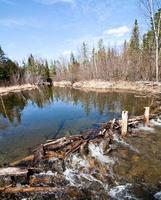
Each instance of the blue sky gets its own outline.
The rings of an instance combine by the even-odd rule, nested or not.
[[[105,45],[121,45],[124,39],[129,39],[131,31],[135,18],[138,19],[140,26],[140,32],[143,33],[145,28],[143,15],[141,13],[142,11],[137,0],[66,0],[0,0],[0,44],[8,56],[19,61],[25,58],[31,53],[39,57],[55,59],[61,56],[67,56],[71,50],[75,52],[78,51],[80,45],[83,41],[88,42],[91,47],[97,42],[99,38],[103,38]]]

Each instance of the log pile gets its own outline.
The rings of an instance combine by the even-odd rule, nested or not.
[[[11,164],[10,167],[4,169],[0,169],[0,196],[6,198],[6,195],[15,194],[14,199],[16,199],[18,194],[21,194],[21,197],[25,197],[22,194],[28,195],[29,194],[37,193],[38,195],[46,193],[60,196],[64,193],[64,199],[70,196],[70,199],[75,198],[81,194],[85,199],[85,193],[81,191],[76,187],[71,187],[68,180],[62,175],[66,168],[66,164],[70,156],[76,153],[83,157],[88,156],[89,148],[88,149],[89,144],[95,144],[100,145],[101,143],[103,153],[108,154],[112,150],[111,145],[113,142],[113,134],[117,133],[121,135],[121,128],[122,124],[121,120],[112,120],[108,122],[101,124],[99,129],[94,130],[90,130],[80,135],[69,136],[51,140],[34,148],[33,151],[33,155],[30,156],[24,159]],[[132,133],[132,128],[137,127],[139,123],[144,123],[144,114],[143,116],[135,117],[128,120],[128,134]],[[151,115],[149,119],[156,118],[159,114],[155,115]],[[51,172],[45,175],[44,172]]]

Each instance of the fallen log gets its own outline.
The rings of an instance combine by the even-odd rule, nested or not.
[[[71,154],[77,151],[84,152],[84,145],[85,147],[90,140],[94,143],[98,141],[103,140],[107,137],[108,138],[109,137],[110,138],[109,142],[112,143],[112,136],[115,131],[116,131],[121,134],[122,121],[120,120],[115,120],[115,119],[103,124],[98,129],[94,130],[87,131],[86,134],[79,135],[66,137],[61,138],[51,141],[48,142],[40,146],[34,153],[34,159],[35,163],[40,161],[40,160],[44,158],[47,159],[53,157],[57,158],[64,159],[70,155]],[[128,124],[127,122],[128,127],[136,127],[139,123],[143,123],[144,121],[144,114],[140,116],[134,117],[130,119],[128,119]],[[153,114],[149,116],[149,119],[152,119],[158,116],[160,114]]]
[[[29,155],[31,156],[28,156],[24,158],[17,161],[11,163],[10,166],[11,167],[15,167],[16,165],[16,167],[20,166],[22,167],[26,167],[31,164],[29,163],[32,163],[34,158],[34,155]]]
[[[0,168],[0,176],[22,176],[27,175],[28,171],[27,169],[18,168],[14,167],[9,167],[7,168]]]
[[[40,193],[38,192],[43,193],[49,192],[50,193],[60,192],[63,188],[49,187],[6,187],[8,188],[3,187],[5,188],[0,188],[0,192],[7,193],[31,193],[35,192],[33,193]]]
[[[41,171],[45,172],[50,171],[53,173],[63,174],[65,168],[67,163],[70,159],[70,155],[74,154],[75,152],[79,154],[82,158],[86,157],[90,157],[90,149],[89,145],[93,144],[100,147],[102,154],[108,154],[112,150],[111,145],[113,142],[113,135],[116,133],[121,135],[122,121],[114,119],[106,123],[101,124],[100,127],[94,130],[89,130],[85,132],[81,135],[77,135],[65,137],[48,141],[44,144],[42,144],[33,149],[33,155],[29,156],[26,158],[17,162],[11,164],[12,167],[0,169],[0,177],[7,176],[12,177],[17,177],[24,176],[26,181],[25,181],[24,187],[9,187],[12,185],[9,180],[5,186],[7,187],[1,186],[0,191],[7,193],[15,193],[19,192],[22,193],[29,192],[33,193],[50,192],[55,192],[59,191],[59,188],[52,188],[53,186],[55,184],[48,184],[49,177],[39,177]],[[127,124],[129,129],[135,127],[139,124],[144,122],[144,115],[139,116],[128,119]],[[160,113],[148,116],[150,120],[157,117],[161,114]],[[38,187],[42,185],[41,184],[42,179],[42,184],[47,182],[47,185],[44,185],[44,187]],[[40,179],[40,184],[35,187],[34,184],[38,184]],[[28,187],[25,187],[26,184],[28,184]],[[37,178],[35,173],[38,174]],[[51,185],[52,187],[46,187]],[[36,177],[34,180],[33,176]],[[18,167],[13,167],[15,166],[20,166]],[[26,166],[24,167],[19,167],[21,166]]]

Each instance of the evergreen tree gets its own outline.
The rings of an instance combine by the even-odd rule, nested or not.
[[[70,59],[70,63],[68,67],[71,74],[71,81],[74,82],[78,80],[79,67],[79,63],[78,62],[75,58],[73,52],[71,52]]]
[[[130,41],[130,49],[133,51],[139,51],[140,47],[140,41],[139,36],[140,32],[139,34],[139,28],[137,20],[135,20],[134,27],[133,28],[132,35]]]
[[[140,37],[139,28],[137,20],[135,20],[134,26],[132,31],[131,40],[130,38],[129,52],[129,56],[130,62],[128,74],[130,80],[140,80],[141,77],[139,76],[141,75],[140,72],[140,67],[139,69],[140,61]]]

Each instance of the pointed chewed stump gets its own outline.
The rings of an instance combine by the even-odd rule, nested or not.
[[[122,115],[121,128],[121,136],[123,137],[127,135],[128,123],[128,111],[122,111]]]
[[[145,107],[144,118],[145,127],[146,126],[150,125],[149,124],[150,111],[150,107]]]

